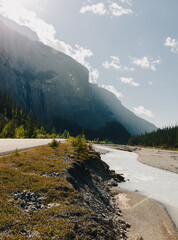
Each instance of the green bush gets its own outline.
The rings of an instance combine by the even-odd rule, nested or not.
[[[49,142],[49,146],[53,148],[55,148],[59,146],[59,142],[57,140],[53,139],[51,142],[50,144]]]
[[[70,134],[68,130],[64,130],[63,135],[62,133],[62,137],[65,139],[68,139],[70,136]]]
[[[15,152],[11,154],[11,157],[19,157],[20,155],[20,154],[17,148],[16,148]]]
[[[88,145],[85,138],[84,134],[81,135],[79,135],[75,138],[71,137],[69,138],[69,142],[71,142],[73,147],[74,147],[74,148],[77,153],[79,158],[80,153],[86,152],[88,149]]]
[[[16,128],[15,137],[21,139],[25,138],[26,136],[25,132],[24,125],[19,126],[21,127]]]

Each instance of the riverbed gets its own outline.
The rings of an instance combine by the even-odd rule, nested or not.
[[[123,151],[111,149],[107,147],[102,147],[100,148],[108,151],[108,153],[102,155],[102,160],[106,162],[110,167],[111,170],[115,170],[117,173],[121,174],[125,177],[126,181],[125,183],[120,183],[118,187],[131,191],[136,191],[141,194],[159,201],[165,206],[172,219],[178,228],[178,174],[162,170],[157,168],[151,167],[141,163],[137,160],[138,156],[136,153],[134,153]]]

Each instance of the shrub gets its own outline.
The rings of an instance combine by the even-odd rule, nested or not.
[[[63,135],[62,133],[62,137],[65,139],[68,139],[70,136],[70,134],[68,130],[64,130]]]
[[[21,138],[21,139],[25,138],[26,134],[25,133],[24,125],[19,126],[21,127],[16,128],[15,135],[16,138]]]
[[[41,134],[39,134],[35,137],[39,139],[44,139],[45,137],[45,135]]]
[[[11,157],[19,157],[20,155],[20,154],[17,148],[16,149],[14,153],[12,153]]]
[[[88,147],[84,134],[80,135],[79,135],[75,138],[70,138],[70,140],[78,155],[79,158],[79,154],[85,152],[88,148]]]
[[[57,140],[53,139],[51,142],[50,144],[49,142],[49,146],[53,148],[55,148],[59,146],[59,142]]]

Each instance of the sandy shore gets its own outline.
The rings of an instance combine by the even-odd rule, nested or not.
[[[176,173],[178,173],[178,152],[176,151],[163,150],[146,148],[135,148],[134,153],[135,151],[138,155],[138,161],[140,161],[142,163],[165,170],[170,171]]]
[[[131,226],[129,233],[127,235],[129,236],[129,240],[178,240],[178,233],[176,228],[174,224],[166,210],[164,206],[158,202],[152,199],[146,197],[134,192],[129,192],[125,190],[119,188],[113,188],[112,191],[116,194],[115,198],[118,206],[122,211],[123,217]]]

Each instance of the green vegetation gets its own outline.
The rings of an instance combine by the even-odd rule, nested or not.
[[[53,139],[51,143],[49,143],[49,145],[50,147],[55,148],[59,146],[59,142],[57,140]]]
[[[92,217],[94,213],[91,212],[83,203],[80,195],[67,180],[67,169],[72,167],[73,162],[85,161],[90,157],[90,153],[86,151],[82,151],[82,156],[77,153],[70,143],[61,144],[55,148],[48,146],[43,147],[7,157],[0,158],[0,239],[16,239],[20,240],[24,239],[59,239],[63,240],[82,239],[92,239],[91,234],[97,230],[97,232],[103,232],[101,224]],[[49,208],[37,210],[37,211],[30,210],[30,212],[21,207],[22,200],[12,198],[14,193],[21,193],[25,190],[30,191],[34,194],[40,194],[47,197],[42,200],[42,204],[57,204]],[[83,140],[83,136],[73,140],[78,148]],[[73,158],[70,158],[68,162],[64,161],[69,154],[73,154]],[[51,175],[55,172],[58,173],[58,177]],[[86,143],[84,143],[83,147],[86,147]],[[102,237],[98,238],[95,239],[103,239]]]
[[[178,126],[173,126],[175,127],[167,127],[163,129],[159,129],[156,131],[150,133],[146,133],[143,135],[132,137],[129,140],[128,144],[131,145],[147,146],[152,147],[156,147],[168,149],[178,149]]]
[[[72,144],[72,145],[77,153],[77,155],[78,159],[80,154],[85,152],[87,151],[89,147],[86,141],[84,134],[81,135],[78,135],[76,138],[72,137],[69,138],[69,142],[73,143]],[[90,147],[91,149],[91,146]]]
[[[68,130],[64,130],[63,134],[62,135],[63,138],[66,139],[70,137],[70,134]]]
[[[40,134],[45,136],[46,132],[39,122],[35,117],[31,116],[24,110],[16,105],[10,97],[0,91],[0,137],[3,138],[25,138],[38,137]]]
[[[59,138],[61,134],[57,134],[55,128],[53,127],[51,131],[48,127],[48,131],[34,116],[29,115],[26,111],[18,106],[8,95],[0,91],[0,138]],[[68,130],[64,130],[64,131],[61,137],[66,138],[68,138],[70,135]]]
[[[12,153],[11,157],[19,157],[20,155],[20,154],[17,148],[16,149],[14,153]]]

